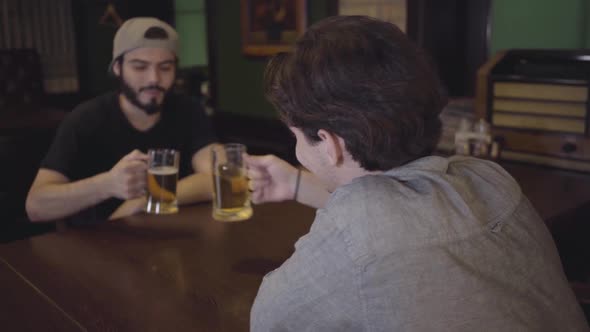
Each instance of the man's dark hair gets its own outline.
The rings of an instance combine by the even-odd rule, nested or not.
[[[282,53],[272,58],[265,71],[265,95],[278,111],[286,125],[300,128],[310,143],[319,142],[318,130],[323,129],[342,137],[350,154],[365,170],[388,170],[433,152],[441,133],[440,112],[446,103],[446,97],[437,74],[426,55],[393,24],[362,16],[337,16],[325,19],[312,26],[297,42],[293,53]]]
[[[168,34],[163,28],[159,27],[149,27],[144,34],[144,38],[149,39],[167,39],[169,38]]]

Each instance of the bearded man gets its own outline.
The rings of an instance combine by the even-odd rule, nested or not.
[[[78,106],[64,119],[29,191],[26,203],[27,214],[32,222],[39,222],[66,219],[68,223],[81,224],[95,223],[130,215],[143,210],[145,203],[147,160],[146,150],[153,148],[166,148],[178,150],[181,157],[177,192],[179,204],[211,199],[210,168],[207,149],[215,140],[211,124],[196,100],[170,92],[175,81],[177,65],[178,34],[170,25],[155,18],[141,17],[127,20],[116,33],[113,46],[113,58],[108,69],[120,82],[119,89],[94,98]]]

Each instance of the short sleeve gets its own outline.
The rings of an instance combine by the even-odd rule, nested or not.
[[[74,114],[70,113],[62,122],[59,127],[52,143],[45,157],[42,161],[40,167],[56,171],[71,179],[72,180],[74,164],[76,159],[76,155],[79,153],[80,139],[78,123],[78,117]]]

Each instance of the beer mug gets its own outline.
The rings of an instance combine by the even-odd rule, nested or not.
[[[176,193],[178,179],[179,163],[179,152],[171,149],[150,149],[148,152],[147,193],[147,197],[146,212],[156,214],[169,214],[178,212],[178,205]]]
[[[242,144],[233,143],[220,146],[216,146],[211,149],[211,156],[213,175],[213,219],[220,221],[240,221],[245,220],[251,217],[253,213],[251,206],[245,167],[243,160],[243,155],[246,151],[246,147]]]

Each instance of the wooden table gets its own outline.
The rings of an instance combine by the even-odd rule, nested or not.
[[[165,216],[138,215],[116,222],[83,229],[72,229],[0,245],[0,284],[3,289],[0,304],[0,329],[8,331],[20,330],[95,331],[247,331],[249,326],[249,312],[262,278],[268,272],[277,267],[292,254],[294,242],[308,231],[316,211],[292,202],[257,206],[252,220],[238,223],[223,223],[212,220],[210,204],[181,207],[180,214]],[[516,164],[505,164],[506,169],[514,176],[544,219],[554,218],[590,200],[590,176]],[[589,294],[587,284],[579,284],[576,293],[582,299]]]
[[[72,331],[83,330],[74,319],[73,319],[50,299],[49,299],[25,278],[4,261],[0,260],[0,285],[2,285],[2,299],[0,302],[0,327],[2,330],[19,331],[33,331],[37,330],[52,331]]]
[[[0,324],[1,330],[119,331],[248,331],[250,309],[263,276],[277,267],[292,254],[295,241],[308,231],[316,211],[295,203],[257,205],[252,220],[235,223],[223,223],[212,220],[210,204],[181,207],[179,214],[164,216],[138,215],[120,221],[82,229],[72,229],[0,245],[0,284],[4,288]]]

